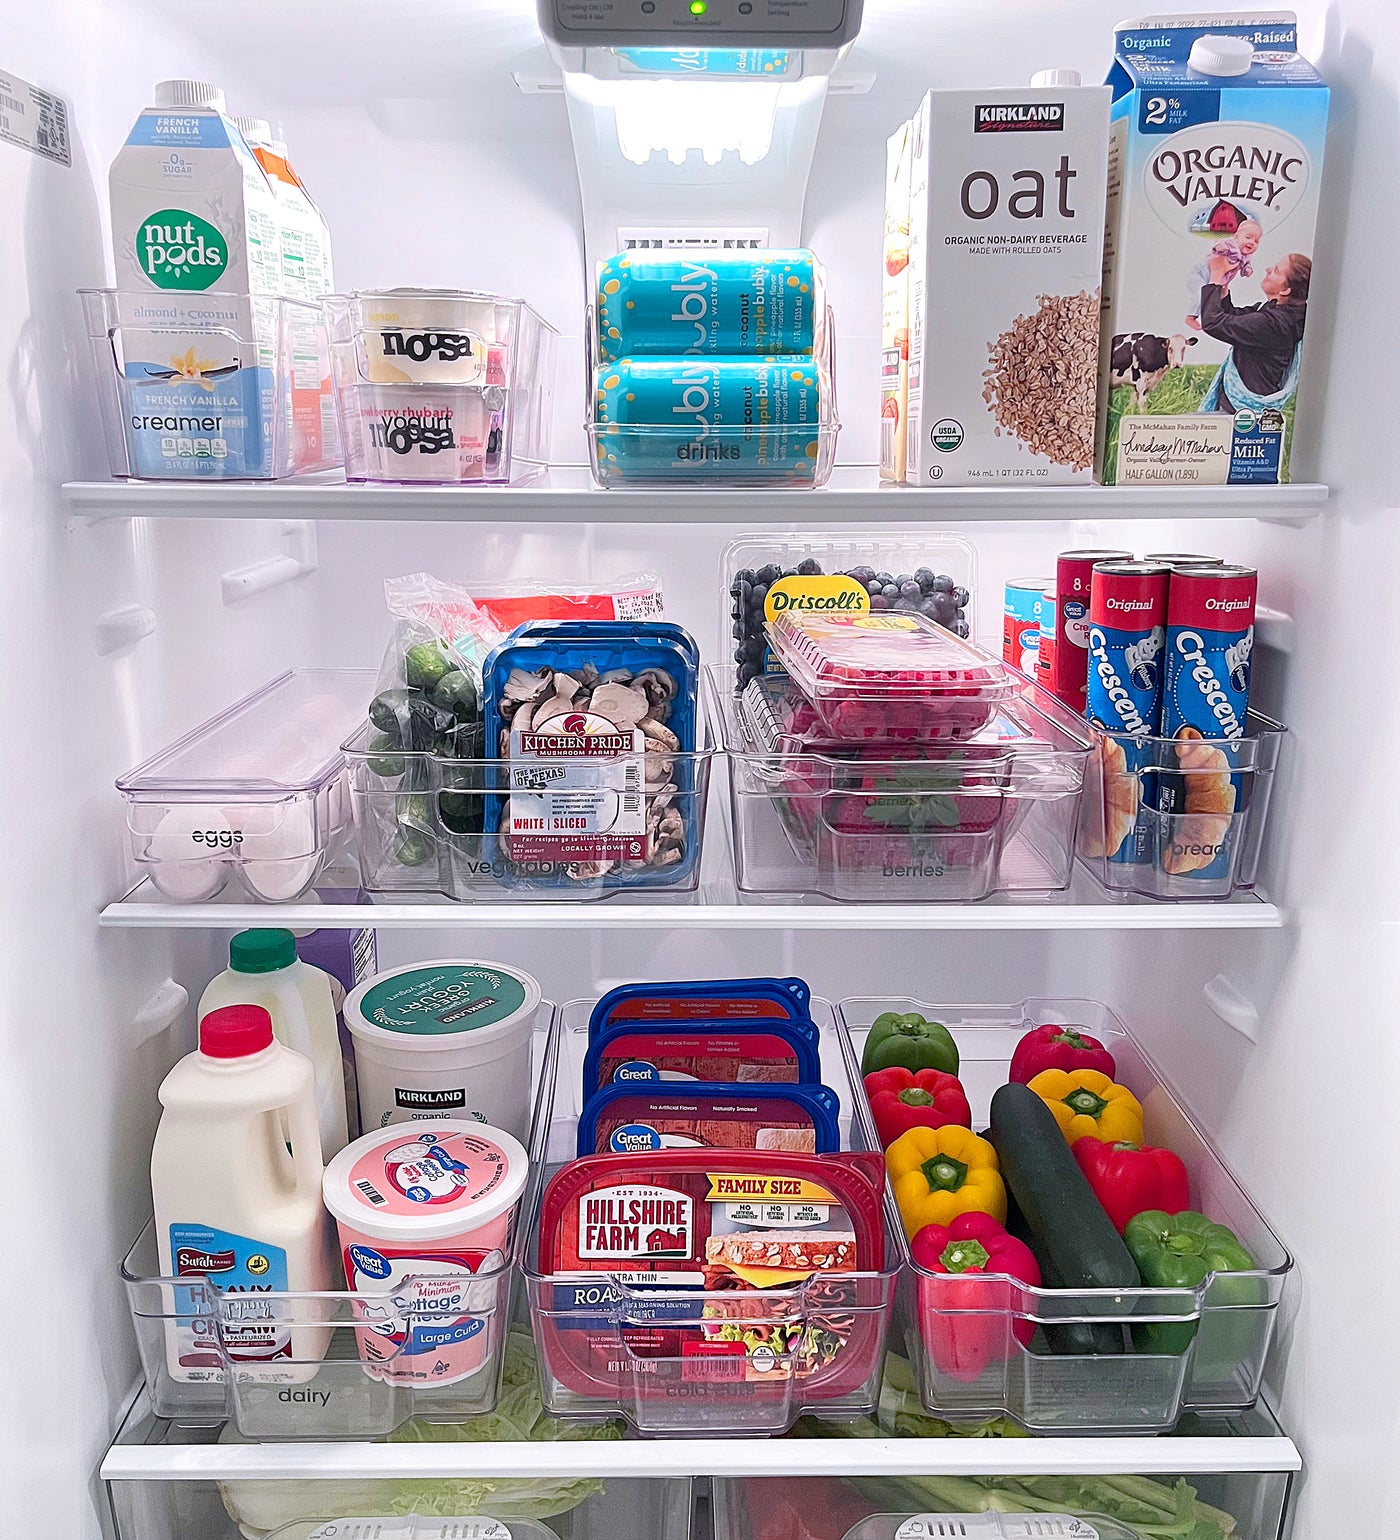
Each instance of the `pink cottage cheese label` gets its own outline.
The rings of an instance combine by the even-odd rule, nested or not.
[[[517,1204],[511,1204],[479,1224],[473,1214],[498,1209],[504,1190],[520,1181],[511,1155],[489,1137],[445,1127],[423,1129],[416,1125],[384,1131],[350,1166],[346,1177],[352,1203],[365,1214],[361,1225],[337,1218],[347,1283],[356,1293],[384,1297],[362,1307],[357,1335],[367,1374],[396,1383],[454,1383],[478,1371],[488,1358],[493,1316],[503,1315],[507,1296],[506,1266],[513,1237]],[[461,1228],[447,1236],[413,1237],[411,1220],[430,1217],[433,1231],[440,1232],[442,1215],[460,1212]]]

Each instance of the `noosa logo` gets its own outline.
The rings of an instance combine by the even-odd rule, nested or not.
[[[195,291],[208,289],[225,275],[228,262],[228,242],[215,226],[188,211],[167,209],[153,214],[138,227],[135,238],[136,255],[142,272],[160,289]]]

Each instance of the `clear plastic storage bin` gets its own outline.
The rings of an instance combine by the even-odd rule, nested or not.
[[[697,889],[713,746],[703,712],[697,713],[698,751],[672,754],[670,781],[642,793],[652,799],[646,854],[635,861],[594,863],[511,858],[508,839],[495,828],[509,794],[512,762],[507,759],[453,759],[422,752],[370,751],[371,729],[366,725],[345,743],[363,886],[367,892],[438,894],[465,901],[582,900],[625,892],[634,896],[684,894]]]
[[[122,1272],[153,1412],[181,1423],[229,1422],[244,1437],[259,1440],[351,1439],[385,1436],[415,1417],[429,1423],[452,1423],[492,1411],[498,1399],[514,1262],[461,1275],[460,1304],[444,1314],[440,1293],[432,1306],[418,1300],[410,1279],[391,1296],[341,1291],[220,1294],[202,1279],[161,1276],[153,1222],[146,1226],[123,1263]],[[480,1340],[479,1367],[462,1379],[442,1385],[424,1377],[424,1343],[460,1330],[465,1323]],[[272,1367],[239,1359],[227,1340],[251,1326],[287,1340],[288,1350]],[[435,1287],[450,1275],[434,1273]]]
[[[507,483],[524,480],[548,468],[557,332],[525,301],[466,291],[397,289],[327,296],[323,302],[329,319],[332,364],[348,481],[387,483]]]
[[[1142,739],[1094,728],[1095,748],[1086,773],[1079,856],[1111,893],[1177,901],[1227,899],[1237,890],[1254,888],[1273,784],[1288,730],[1282,724],[1250,709],[1241,740],[1156,737]]]
[[[1069,1475],[1001,1474],[985,1459],[989,1442],[979,1439],[968,1474],[848,1477],[716,1478],[712,1486],[713,1540],[758,1540],[775,1533],[804,1535],[816,1540],[1066,1540],[1143,1540],[1147,1537],[1200,1536],[1202,1540],[1282,1540],[1292,1480],[1288,1469],[1196,1473],[1184,1464],[1178,1472],[1150,1475]],[[1271,1419],[1260,1416],[1241,1426],[1223,1425],[1219,1441],[1276,1431]],[[779,1530],[774,1515],[789,1519]]]
[[[978,900],[994,892],[1049,892],[1069,885],[1089,741],[1084,722],[1026,677],[1006,669],[1017,693],[998,707],[988,724],[964,743],[848,745],[827,739],[801,691],[781,676],[759,676],[735,696],[731,671],[709,668],[709,704],[728,754],[731,832],[738,888],[746,892],[800,894],[818,892],[837,899],[901,902]]]
[[[835,613],[893,610],[898,613],[918,610],[964,635],[972,631],[976,584],[976,552],[967,538],[942,532],[912,534],[864,531],[847,533],[769,533],[744,535],[726,545],[721,564],[722,601],[721,634],[729,632],[739,687],[761,672],[782,671],[766,642],[765,622],[787,609]],[[918,595],[903,590],[910,583],[917,585]]]
[[[329,349],[324,315],[316,303],[266,296],[252,298],[213,290],[199,296],[199,311],[210,318],[200,323],[163,321],[153,297],[103,289],[81,290],[111,475],[118,478],[193,480],[278,479],[340,465],[340,444],[331,395]]]
[[[756,371],[751,393],[755,401],[779,388],[771,358],[729,356],[684,357],[671,363],[697,371],[694,382],[676,375],[659,400],[657,423],[618,421],[605,414],[607,394],[624,386],[624,372],[633,361],[600,364],[593,337],[594,313],[590,306],[587,324],[585,427],[595,479],[603,487],[694,485],[728,487],[820,487],[830,479],[840,425],[833,379],[834,322],[829,314],[816,359],[799,361],[814,368],[818,378],[818,406],[815,420],[790,422],[759,404],[746,404],[741,419],[715,423],[707,372],[711,366]],[[649,369],[667,361],[640,357],[635,364]]]
[[[183,903],[214,899],[233,878],[254,901],[287,902],[306,894],[349,833],[351,821],[342,742],[362,715],[375,678],[369,670],[291,670],[204,723],[115,782],[125,800],[127,847],[136,872],[166,899]]]
[[[577,1000],[560,1007],[545,1058],[534,1120],[531,1188],[527,1189],[522,1263],[546,1406],[556,1416],[593,1419],[622,1415],[643,1434],[702,1437],[781,1434],[803,1413],[839,1420],[868,1415],[877,1403],[900,1256],[890,1205],[885,1204],[885,1266],[879,1271],[819,1276],[785,1291],[769,1290],[763,1308],[743,1315],[746,1328],[801,1343],[814,1331],[836,1330],[844,1336],[846,1355],[811,1373],[800,1348],[774,1353],[772,1371],[760,1379],[716,1379],[695,1370],[705,1359],[657,1356],[648,1331],[659,1319],[671,1326],[700,1325],[733,1315],[734,1293],[640,1288],[615,1273],[541,1273],[538,1232],[544,1190],[553,1174],[575,1155],[591,1000]],[[878,1149],[858,1115],[830,1003],[812,1000],[812,1013],[819,1026],[822,1079],[840,1099],[841,1149]],[[580,1389],[577,1367],[560,1336],[582,1326],[615,1334],[614,1382],[602,1391]]]
[[[950,1028],[961,1054],[959,1076],[971,1102],[974,1128],[986,1127],[992,1093],[1006,1081],[1012,1052],[1023,1033],[1046,1022],[1078,1025],[1105,1044],[1116,1060],[1118,1080],[1134,1091],[1144,1110],[1146,1143],[1175,1150],[1188,1167],[1193,1207],[1230,1228],[1259,1263],[1255,1271],[1211,1275],[1196,1289],[1070,1290],[1032,1288],[1009,1279],[998,1309],[972,1311],[946,1303],[962,1280],[920,1269],[906,1256],[899,1297],[900,1322],[926,1409],[947,1420],[979,1420],[1006,1414],[1034,1432],[1068,1434],[1141,1434],[1169,1431],[1185,1411],[1216,1414],[1250,1409],[1255,1404],[1292,1258],[1211,1146],[1173,1097],[1162,1076],[1109,1008],[1090,1000],[1029,999],[1010,1005],[939,1005],[902,998],[858,998],[841,1001],[839,1017],[852,1080],[859,1086],[858,1067],[867,1030],[880,1013],[918,1011]],[[994,1335],[997,1344],[986,1367],[974,1381],[950,1373],[926,1349],[919,1321],[941,1315],[950,1328],[969,1321]],[[1123,1352],[1092,1355],[1055,1352],[1056,1329],[1086,1323],[1120,1330]],[[1142,1338],[1166,1328],[1190,1337],[1184,1351],[1159,1351]],[[1025,1346],[1014,1328],[1024,1323],[1034,1332]]]

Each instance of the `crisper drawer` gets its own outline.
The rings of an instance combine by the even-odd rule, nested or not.
[[[968,1474],[879,1476],[715,1479],[712,1494],[714,1540],[943,1540],[1070,1540],[1151,1540],[1166,1534],[1200,1540],[1280,1540],[1292,1482],[1290,1472],[1280,1470],[1210,1473],[1183,1471],[1154,1474],[1021,1474],[997,1468],[998,1443],[977,1440],[977,1448],[992,1458],[973,1462]]]

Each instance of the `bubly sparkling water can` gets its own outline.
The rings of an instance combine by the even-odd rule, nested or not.
[[[1123,789],[1128,788],[1138,809],[1155,805],[1154,748],[1146,742],[1157,735],[1159,727],[1170,569],[1164,563],[1130,562],[1099,563],[1093,570],[1090,598],[1086,716],[1114,736],[1103,741],[1104,823],[1108,859],[1121,864],[1143,864],[1153,861],[1153,826],[1151,820],[1124,808]]]
[[[1173,569],[1171,576],[1167,626],[1167,652],[1162,715],[1162,736],[1177,737],[1183,727],[1193,729],[1203,738],[1238,742],[1245,735],[1257,590],[1257,569],[1240,566],[1221,566]]]
[[[794,483],[813,482],[820,452],[826,392],[822,371],[814,358],[794,356],[766,358],[627,358],[596,370],[594,433],[600,473],[607,479],[685,479],[685,472],[700,481],[762,477]]]
[[[1040,604],[1047,580],[1038,578],[1007,581],[1005,592],[1003,643],[1003,658],[1006,663],[1034,677],[1038,661]]]
[[[811,251],[803,249],[760,249],[747,251],[687,252],[671,250],[625,252],[600,264],[595,296],[599,355],[603,363],[640,355],[813,355],[824,302],[822,272]]]
[[[1088,664],[1089,604],[1092,573],[1098,563],[1132,561],[1132,552],[1106,549],[1063,552],[1057,558],[1053,664],[1050,671],[1050,688],[1057,698],[1079,714],[1085,713]]]

